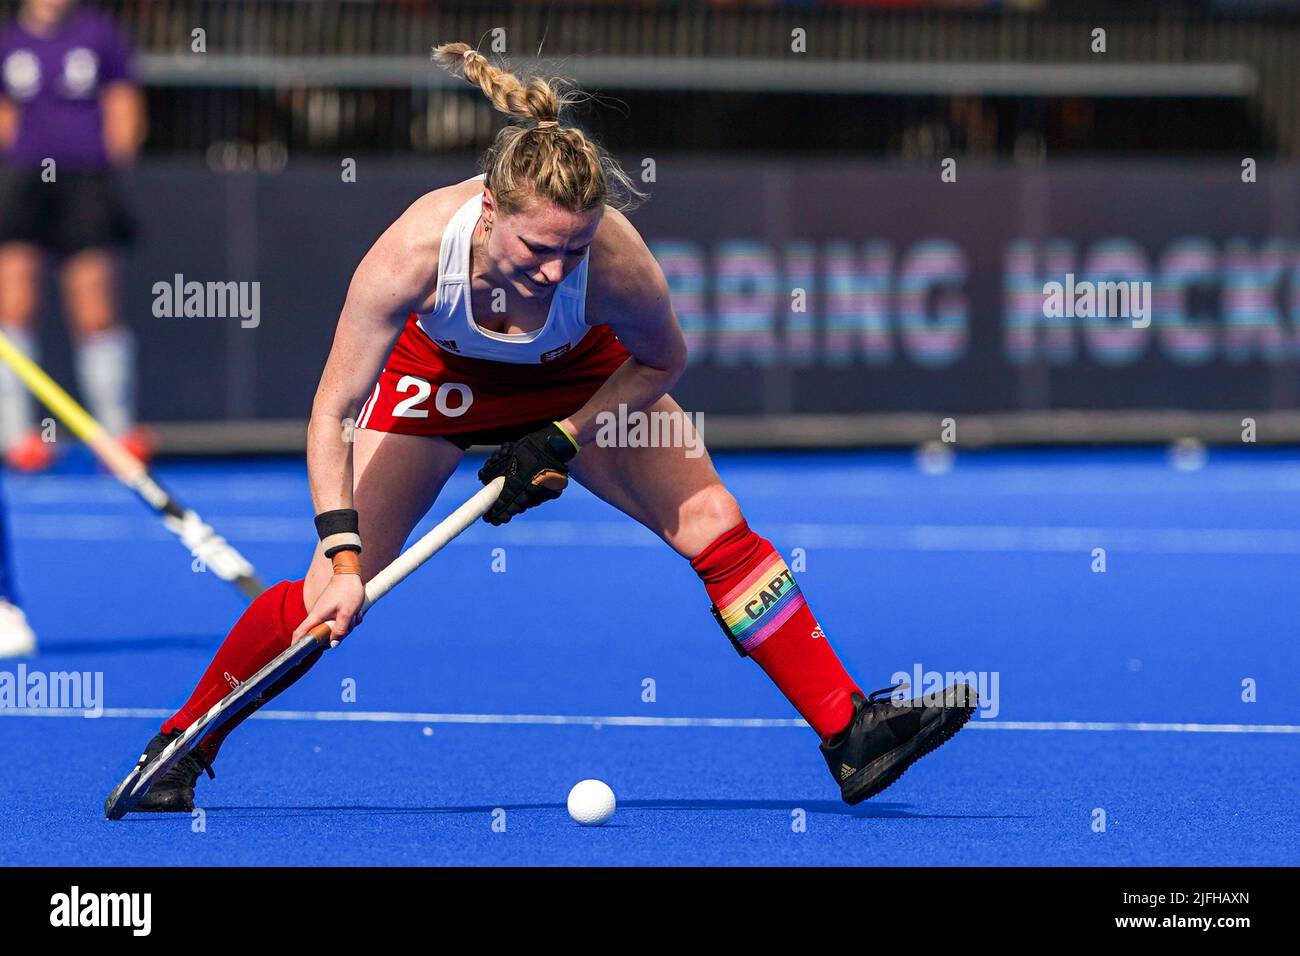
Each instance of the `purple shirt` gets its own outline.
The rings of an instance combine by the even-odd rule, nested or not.
[[[130,45],[107,17],[91,11],[75,10],[49,37],[32,34],[18,21],[0,34],[0,89],[19,109],[17,138],[5,157],[11,165],[38,166],[47,158],[53,158],[60,167],[78,170],[99,170],[109,167],[103,140],[103,113],[99,97],[107,84],[132,80]]]

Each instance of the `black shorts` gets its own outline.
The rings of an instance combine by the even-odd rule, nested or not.
[[[43,182],[40,169],[0,166],[0,244],[15,242],[31,243],[56,256],[68,256],[84,250],[125,246],[135,237],[135,223],[111,172],[58,170],[55,182]]]
[[[489,428],[470,432],[446,434],[439,436],[446,439],[464,451],[475,445],[488,446],[496,446],[522,438],[551,424],[548,419],[525,424],[496,428]]]

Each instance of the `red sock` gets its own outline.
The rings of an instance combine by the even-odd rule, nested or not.
[[[720,614],[724,628],[735,646],[756,661],[823,740],[846,728],[853,715],[852,692],[862,693],[844,669],[816,621],[785,562],[769,541],[759,536],[743,521],[717,538],[691,562]]]
[[[233,627],[185,705],[160,727],[163,733],[186,728],[202,716],[237,684],[245,681],[289,646],[292,633],[308,614],[303,599],[303,581],[281,581],[256,598]],[[270,687],[256,705],[248,708],[237,718],[205,739],[200,748],[209,761],[214,759],[221,743],[229,733],[261,705],[283,691],[305,673],[320,655],[318,651]]]

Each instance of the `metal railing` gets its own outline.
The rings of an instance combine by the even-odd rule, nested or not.
[[[139,45],[144,80],[152,86],[251,90],[419,90],[393,109],[412,113],[412,130],[438,122],[427,116],[427,91],[447,88],[451,81],[427,64],[428,51],[436,42],[462,40],[526,65],[540,53],[546,71],[571,75],[589,88],[726,90],[933,95],[1076,96],[1217,96],[1250,98],[1268,140],[1282,157],[1300,157],[1300,17],[1293,13],[1228,17],[1189,3],[1089,5],[1089,9],[1002,10],[894,9],[816,6],[710,6],[704,3],[483,2],[476,0],[105,0],[97,5],[117,16]],[[303,94],[322,103],[340,101],[340,110],[365,112],[367,98],[358,92]],[[491,124],[490,114],[472,106],[470,132]],[[1093,52],[1093,29],[1106,29],[1106,53]],[[0,0],[0,19],[11,17],[18,0]],[[202,31],[204,55],[193,53],[197,29]],[[414,134],[408,148],[420,148],[421,138]]]

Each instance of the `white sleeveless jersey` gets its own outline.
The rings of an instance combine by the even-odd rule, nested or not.
[[[585,297],[590,249],[584,254],[581,262],[552,293],[549,313],[545,324],[537,330],[526,333],[498,333],[480,327],[473,318],[469,270],[472,233],[481,214],[481,191],[461,206],[448,223],[442,236],[434,310],[417,316],[417,324],[442,350],[474,358],[521,364],[538,364],[571,351],[590,330],[585,321]]]

